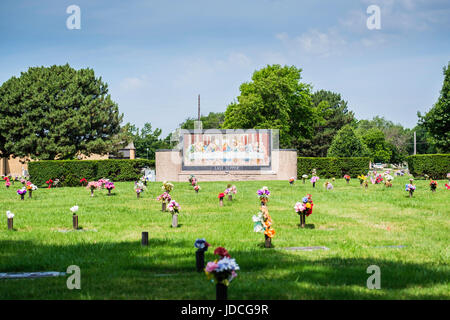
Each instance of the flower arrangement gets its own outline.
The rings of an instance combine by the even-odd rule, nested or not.
[[[108,196],[112,195],[111,194],[111,192],[114,188],[115,190],[115,186],[113,182],[107,181],[107,183],[106,181],[104,185],[105,189],[109,190],[108,191]]]
[[[268,188],[269,187],[263,186],[261,190],[260,188],[257,192],[257,195],[259,198],[261,202],[261,205],[265,206],[266,204],[269,200],[270,192]]]
[[[191,185],[195,185],[196,180],[195,176],[191,174],[188,179],[188,180]]]
[[[165,192],[169,193],[173,190],[174,186],[172,183],[165,181],[164,181],[162,186],[162,190],[165,190]]]
[[[140,198],[141,193],[142,193],[147,189],[145,185],[141,182],[135,182],[134,187],[135,193],[136,191],[137,198]]]
[[[346,181],[348,185],[349,183],[351,178],[350,175],[346,174],[345,176],[344,174],[344,178]]]
[[[50,179],[46,181],[47,186],[48,184],[48,189],[50,189],[54,182],[52,179]]]
[[[140,179],[141,183],[142,182],[146,187],[149,180],[150,180],[148,176],[143,175]]]
[[[89,189],[90,189],[91,193],[91,197],[95,196],[94,195],[94,190],[96,189],[100,189],[102,186],[99,182],[95,181],[91,181],[87,184],[86,188]]]
[[[219,204],[221,206],[223,206],[223,198],[225,197],[225,193],[222,192],[218,194]]]
[[[214,255],[219,255],[219,258],[213,261],[208,262],[205,269],[205,273],[208,279],[214,281],[218,285],[228,287],[232,280],[237,276],[236,271],[239,270],[239,267],[235,260],[231,258],[225,248],[219,247],[214,251]],[[221,255],[218,253],[224,251],[226,252],[226,256]]]
[[[307,174],[303,174],[302,176],[303,184],[305,184],[305,180],[308,179],[308,175]]]
[[[13,213],[10,211],[6,211],[7,220],[8,219],[12,219],[14,217],[14,213]]]
[[[163,193],[157,197],[157,201],[161,201],[162,203],[162,210],[163,212],[166,211],[166,207],[167,203],[168,203],[172,200],[170,194],[167,192],[165,192]]]
[[[228,200],[232,201],[232,195],[237,193],[237,189],[236,186],[229,184],[228,184],[226,189],[225,189],[223,193],[225,194],[223,195],[228,195]]]
[[[332,190],[334,188],[332,184],[331,183],[327,181],[326,183],[325,181],[324,187],[328,190]]]
[[[210,248],[210,244],[203,238],[199,239],[196,239],[195,244],[194,242],[194,247],[204,252],[205,250],[206,252],[209,246]]]
[[[77,215],[76,214],[79,209],[80,208],[76,205],[72,207],[71,206],[70,211],[71,211],[73,215]]]
[[[180,206],[175,200],[171,200],[168,205],[168,211],[172,214],[178,214],[180,210],[181,207]]]
[[[106,183],[110,182],[109,179],[101,178],[103,179],[100,179],[97,181],[100,186],[100,188],[103,188],[104,187]]]
[[[405,185],[405,191],[409,192],[409,196],[412,197],[415,190],[416,190],[416,186],[411,183],[413,183],[413,179],[410,179],[410,183]]]
[[[199,185],[195,185],[193,188],[196,192],[197,194],[201,188]]]
[[[17,190],[17,194],[21,196],[21,200],[24,200],[24,197],[27,192],[26,187],[22,187],[22,188]]]
[[[196,239],[195,244],[194,242],[194,247],[197,248],[196,255],[196,266],[197,272],[200,272],[204,270],[205,266],[204,257],[204,253],[209,249],[207,248],[211,245],[203,238],[199,239]]]
[[[437,188],[437,181],[431,180],[430,183],[430,190],[433,192],[435,192]]]
[[[289,178],[289,182],[292,186],[293,185],[295,181],[295,177],[291,177]]]
[[[253,216],[252,219],[254,223],[254,232],[263,232],[265,236],[266,239],[266,247],[271,247],[270,246],[270,242],[271,238],[273,238],[275,234],[275,231],[272,226],[273,221],[272,220],[270,215],[269,214],[267,207],[263,206],[258,214]],[[267,241],[268,239],[270,241],[268,242]]]
[[[83,179],[80,179],[80,183],[83,187],[87,186],[88,182],[85,178],[81,178]]]
[[[360,182],[360,183],[361,187],[366,180],[368,178],[364,175],[358,175],[357,179],[358,178]]]
[[[5,187],[8,189],[10,186],[11,185],[10,180],[8,176],[7,176],[3,178],[5,181]]]
[[[314,175],[313,175],[310,181],[313,185],[313,188],[315,188],[315,184],[319,179],[319,177]]]
[[[450,184],[446,183],[445,186],[447,190],[450,190]]]
[[[37,190],[38,188],[37,186],[33,184],[29,181],[27,181],[26,184],[26,188],[29,194],[29,198],[32,198],[32,192]]]
[[[21,185],[25,185],[27,181],[25,178],[22,177],[18,180],[23,184]]]
[[[300,227],[304,229],[306,221],[306,216],[308,216],[312,214],[314,204],[313,203],[311,194],[307,194],[306,196],[302,198],[302,202],[297,202],[294,207],[295,210],[300,217]]]

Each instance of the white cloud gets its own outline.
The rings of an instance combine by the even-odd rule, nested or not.
[[[125,91],[130,91],[139,90],[150,85],[150,83],[147,77],[148,76],[142,76],[138,77],[129,77],[125,78],[121,81],[119,85],[120,89],[121,89]]]

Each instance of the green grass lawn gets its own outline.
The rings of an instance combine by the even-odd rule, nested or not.
[[[67,290],[66,277],[14,280],[0,280],[0,299],[215,299],[215,286],[207,280],[205,274],[195,272],[195,249],[193,245],[196,238],[204,237],[213,246],[206,252],[205,261],[212,261],[214,247],[225,246],[241,268],[228,290],[229,299],[450,299],[449,239],[450,235],[450,191],[444,188],[445,181],[439,181],[437,193],[430,192],[427,181],[416,181],[417,189],[412,199],[404,189],[407,178],[396,178],[390,190],[381,185],[370,185],[368,190],[361,189],[357,179],[352,179],[348,186],[342,178],[334,183],[335,189],[331,191],[324,190],[322,179],[313,190],[311,183],[298,181],[291,187],[287,181],[235,182],[238,192],[233,201],[224,200],[224,207],[219,207],[217,195],[226,188],[226,182],[200,182],[200,193],[196,194],[188,182],[176,183],[171,195],[181,205],[180,228],[171,229],[171,215],[160,211],[161,205],[155,198],[161,193],[160,182],[151,183],[141,199],[137,199],[131,183],[117,183],[113,196],[107,197],[107,190],[96,191],[94,198],[85,188],[39,189],[33,193],[33,198],[22,201],[16,193],[19,183],[7,190],[2,184],[0,191],[0,272],[65,271],[70,264],[81,267],[81,290]],[[271,250],[263,248],[264,234],[253,232],[252,216],[260,210],[256,190],[265,185],[272,191],[268,205],[276,233]],[[311,193],[315,204],[313,213],[306,221],[310,228],[299,229],[299,217],[292,207],[307,193]],[[366,268],[377,264],[381,269],[381,290],[368,290]],[[69,208],[78,204],[79,225],[85,232],[61,232],[57,230],[72,230],[72,218]],[[288,251],[281,248],[295,246],[326,246],[330,250],[314,251]],[[14,231],[7,231],[6,210],[14,212]],[[149,247],[141,247],[141,231],[149,231]],[[404,248],[375,248],[390,245],[404,245]]]

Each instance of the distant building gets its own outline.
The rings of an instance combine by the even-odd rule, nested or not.
[[[119,155],[118,156],[110,155],[107,157],[110,159],[135,159],[136,151],[136,149],[133,142],[131,142],[123,148],[118,151]]]

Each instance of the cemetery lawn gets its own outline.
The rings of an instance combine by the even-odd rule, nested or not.
[[[67,277],[13,280],[0,279],[0,299],[215,299],[215,286],[207,280],[205,274],[196,272],[194,240],[204,237],[212,246],[205,254],[205,262],[213,260],[214,247],[225,246],[241,268],[228,290],[229,299],[450,299],[449,241],[450,237],[450,191],[444,188],[445,181],[438,181],[437,193],[431,193],[427,180],[415,181],[418,188],[411,199],[404,188],[409,179],[404,177],[393,180],[393,188],[370,184],[368,190],[361,189],[358,179],[352,179],[349,186],[342,178],[334,182],[335,189],[327,192],[321,179],[314,190],[310,182],[296,181],[292,187],[287,181],[235,182],[238,192],[230,203],[225,197],[223,207],[219,207],[217,195],[226,188],[227,182],[200,182],[201,189],[198,195],[187,182],[174,183],[173,198],[180,203],[179,228],[171,229],[171,214],[161,211],[161,203],[155,199],[162,192],[159,181],[151,183],[140,199],[136,198],[132,182],[115,183],[114,196],[107,196],[107,190],[96,191],[93,199],[86,188],[41,188],[33,193],[33,198],[22,201],[15,191],[21,186],[17,181],[8,191],[2,183],[0,193],[0,272],[66,271],[69,265],[78,265],[81,270],[81,290],[69,290],[66,285]],[[264,234],[253,232],[252,216],[258,212],[259,204],[255,191],[265,185],[272,192],[268,206],[276,233],[271,250],[263,248]],[[307,229],[298,229],[299,217],[292,207],[310,192],[314,202],[314,213],[306,219]],[[369,290],[366,285],[369,275],[366,271],[371,264],[381,268],[381,290]],[[69,209],[78,204],[79,224],[83,231],[72,231],[72,214]],[[283,247],[326,246],[329,250],[307,251],[287,251]],[[14,213],[14,231],[7,231],[6,209]],[[141,247],[141,231],[149,231],[149,247]],[[383,246],[406,246],[399,248]]]

